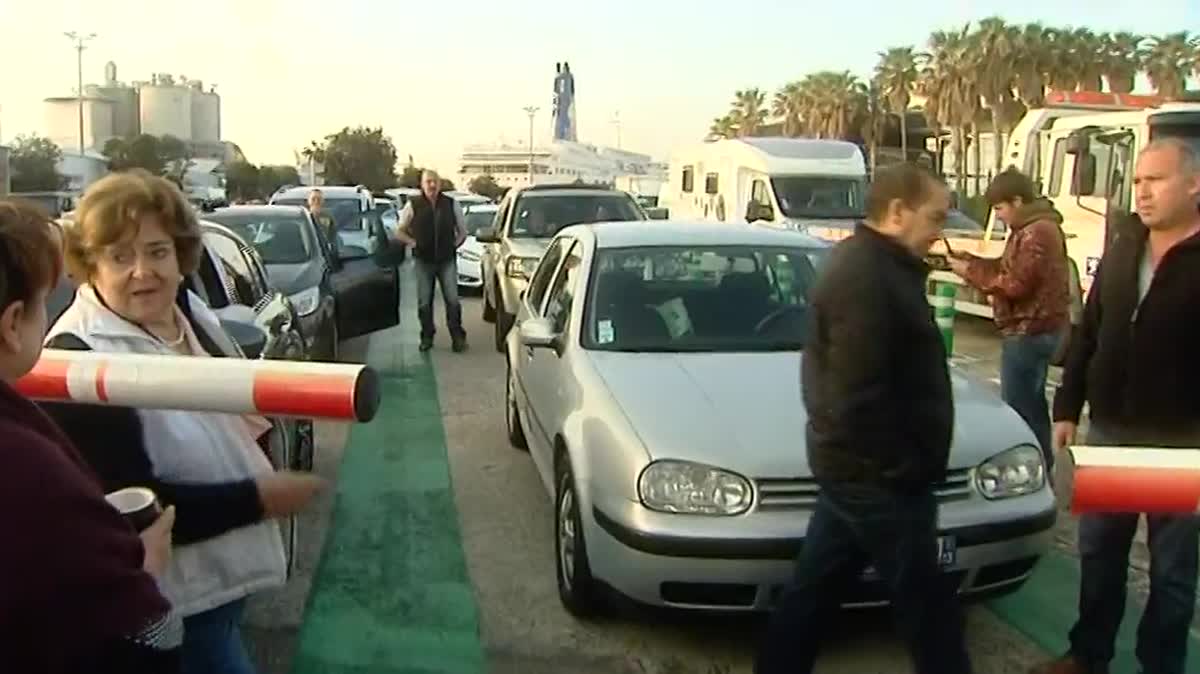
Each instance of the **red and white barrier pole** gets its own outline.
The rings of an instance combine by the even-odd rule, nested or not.
[[[45,349],[33,370],[16,382],[16,389],[33,400],[104,404],[134,407],[370,422],[380,404],[379,376],[372,368],[361,364],[316,363],[288,361],[106,353]]]
[[[1093,446],[1077,446],[1070,449],[1075,468],[1071,511],[1075,513],[1140,513],[1187,514],[1200,512],[1200,449],[1178,449]]]

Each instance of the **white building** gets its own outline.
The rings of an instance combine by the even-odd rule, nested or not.
[[[65,152],[73,151],[78,155],[80,147],[79,116],[80,100],[75,97],[56,97],[46,99],[44,108],[47,137]],[[84,96],[83,101],[83,150],[101,151],[108,140],[114,137],[114,115],[113,102],[109,99],[100,97]]]
[[[528,144],[466,145],[460,154],[457,183],[465,187],[476,177],[490,175],[498,185],[505,187],[520,187],[532,184],[581,182],[600,184],[612,184],[622,175],[654,175],[658,170],[650,156],[636,153],[558,139],[547,145],[535,145],[531,151]]]

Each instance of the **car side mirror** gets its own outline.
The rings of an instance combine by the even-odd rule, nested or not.
[[[496,230],[491,227],[483,228],[477,231],[475,235],[476,240],[481,243],[498,243],[499,241]]]
[[[518,339],[523,346],[534,348],[557,348],[559,339],[548,319],[542,318],[531,318],[522,322],[518,328]]]
[[[752,201],[748,204],[746,218],[747,222],[754,222],[758,220],[769,221],[774,221],[774,211],[773,206]]]
[[[223,328],[229,336],[239,347],[247,358],[256,359],[261,357],[265,349],[268,338],[266,333],[256,325],[244,321],[222,318],[220,322]]]
[[[645,209],[650,220],[666,220],[669,216],[669,210],[665,207],[649,207]]]

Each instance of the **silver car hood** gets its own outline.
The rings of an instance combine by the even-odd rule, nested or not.
[[[530,258],[540,258],[548,247],[552,239],[550,238],[510,238],[508,241],[508,248],[512,256]]]
[[[484,244],[479,243],[474,235],[468,235],[459,250],[473,253],[478,256],[484,252]]]
[[[616,353],[592,351],[597,371],[635,430],[652,459],[677,458],[727,468],[751,477],[810,477],[805,446],[806,416],[800,390],[800,359],[794,352],[713,354]],[[957,420],[949,468],[968,468],[1014,445],[1035,440],[1031,432],[999,397],[958,371],[951,370]]]

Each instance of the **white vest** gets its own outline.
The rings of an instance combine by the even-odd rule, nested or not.
[[[269,520],[246,526],[197,543],[174,547],[170,566],[161,581],[163,592],[182,616],[189,616],[209,610],[267,588],[282,586],[286,581],[286,560],[278,523]],[[142,424],[146,451],[157,479],[168,482],[209,483],[238,481],[272,472],[273,468],[252,435],[244,416],[186,411],[142,409],[138,411]],[[76,336],[97,352],[177,355],[171,349],[102,305],[91,285],[80,285],[74,302],[49,330],[47,341],[65,332]],[[218,318],[195,293],[187,293],[193,319],[228,356],[237,357],[240,353],[221,327]]]

